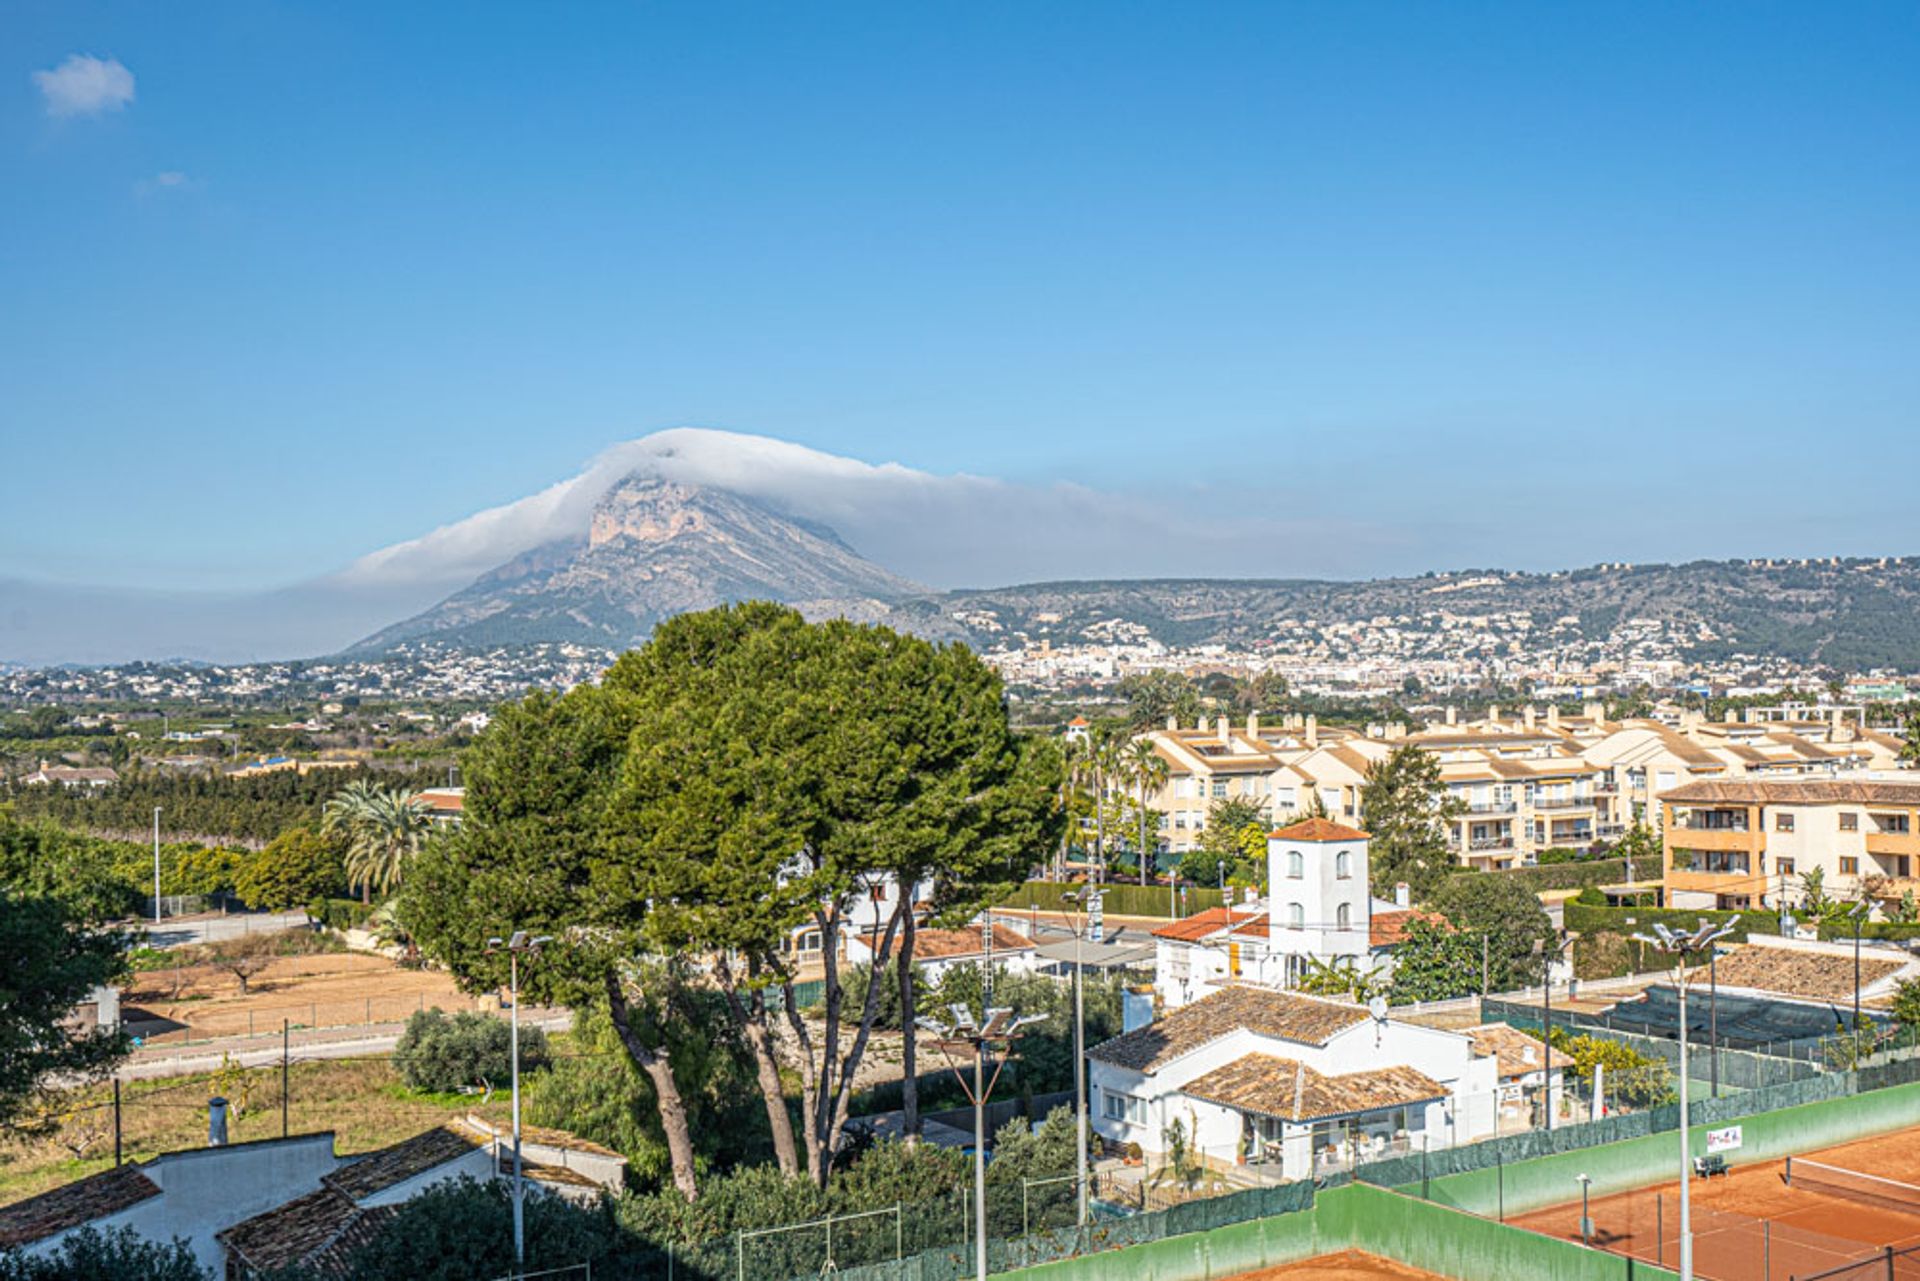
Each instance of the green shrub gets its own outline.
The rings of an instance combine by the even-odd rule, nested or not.
[[[1732,922],[1735,928],[1730,940],[1743,941],[1750,934],[1778,935],[1779,917],[1770,910],[1731,911],[1637,907],[1608,908],[1590,906],[1576,898],[1564,906],[1564,925],[1569,930],[1584,936],[1604,932],[1623,934],[1649,931],[1656,921],[1678,929],[1692,930],[1699,921]]]
[[[1105,914],[1165,918],[1169,916],[1169,890],[1164,886],[1143,886],[1109,882],[1103,888],[1103,910]],[[1028,881],[998,907],[1020,909],[1037,908],[1044,911],[1063,911],[1070,907],[1060,896],[1067,891],[1085,891],[1085,885],[1046,881]],[[1189,887],[1180,902],[1181,916],[1191,915],[1221,905],[1222,897],[1218,889]]]
[[[211,1274],[200,1267],[186,1240],[177,1237],[166,1244],[150,1241],[125,1226],[104,1232],[87,1225],[62,1240],[58,1248],[38,1257],[10,1251],[0,1252],[0,1281],[210,1281]]]
[[[322,926],[331,929],[343,930],[363,928],[376,907],[352,899],[332,898],[318,901],[307,906],[308,914]]]
[[[1570,902],[1586,906],[1604,908],[1610,906],[1608,898],[1604,891],[1593,885],[1589,885],[1581,889]]]
[[[410,1089],[447,1094],[468,1087],[505,1084],[511,1077],[510,1027],[505,1019],[472,1012],[459,1012],[450,1017],[438,1009],[419,1011],[410,1017],[394,1053],[402,1079]],[[543,1066],[550,1060],[545,1033],[537,1027],[522,1027],[520,1034],[520,1061],[522,1073]]]
[[[1866,940],[1900,941],[1920,939],[1920,923],[1905,923],[1886,921],[1868,921],[1861,927],[1860,936]],[[1819,936],[1822,940],[1835,941],[1851,940],[1854,936],[1854,924],[1844,917],[1822,920],[1818,925]]]

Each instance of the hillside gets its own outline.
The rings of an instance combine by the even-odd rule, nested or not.
[[[1567,638],[1599,643],[1644,619],[1684,633],[1688,656],[1704,660],[1743,652],[1859,670],[1884,665],[1920,671],[1920,558],[1862,560],[1693,562],[1688,564],[1598,567],[1544,574],[1475,571],[1353,582],[1302,580],[1151,580],[1042,583],[948,593],[901,603],[894,615],[907,625],[958,624],[976,645],[1007,634],[1048,635],[1060,643],[1100,638],[1092,628],[1117,620],[1138,625],[1162,643],[1182,646],[1217,643],[1246,649],[1288,630],[1383,620],[1406,631],[1428,630],[1442,616],[1524,614],[1541,635],[1557,629]]]
[[[410,642],[429,640],[468,649],[558,641],[618,649],[641,642],[659,621],[679,613],[747,599],[773,599],[807,607],[810,613],[841,612],[856,616],[884,616],[886,602],[925,591],[865,559],[828,529],[783,515],[729,492],[632,475],[614,485],[598,502],[584,536],[552,542],[515,557],[433,607],[360,641],[350,652],[384,651]]]

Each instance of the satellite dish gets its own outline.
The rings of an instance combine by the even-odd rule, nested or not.
[[[1372,1017],[1377,1021],[1384,1022],[1387,1018],[1389,1006],[1385,997],[1380,995],[1374,995],[1368,1002],[1367,1008]]]

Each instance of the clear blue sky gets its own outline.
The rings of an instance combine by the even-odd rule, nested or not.
[[[683,424],[761,432],[873,461],[1008,477],[1394,519],[1399,550],[1360,570],[1747,554],[1917,551],[1912,491],[1920,434],[1920,15],[1913,4],[698,4],[128,3],[10,0],[0,28],[0,572],[78,582],[240,586],[290,581],[565,477],[608,443]],[[133,99],[60,116],[35,75],[77,54],[118,61],[134,79]]]

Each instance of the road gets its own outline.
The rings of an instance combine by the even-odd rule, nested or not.
[[[151,921],[141,922],[137,927],[146,934],[147,946],[163,949],[221,941],[258,933],[272,933],[310,926],[309,918],[303,910],[278,913],[248,913],[169,918],[157,924]]]
[[[123,1062],[116,1074],[123,1080],[163,1078],[215,1071],[227,1060],[243,1068],[279,1065],[282,1054],[281,1038],[270,1035],[230,1037],[184,1045],[163,1044],[138,1048]],[[291,1034],[288,1047],[294,1061],[348,1058],[391,1053],[404,1029],[403,1023],[327,1029],[302,1029]],[[566,1011],[546,1011],[536,1015],[530,1012],[523,1025],[554,1032],[570,1029],[572,1015]]]

